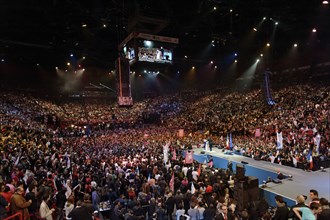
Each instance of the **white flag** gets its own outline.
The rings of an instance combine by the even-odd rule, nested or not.
[[[282,149],[283,147],[283,139],[282,132],[277,132],[277,149]]]

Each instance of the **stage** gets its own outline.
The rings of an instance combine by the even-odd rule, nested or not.
[[[202,148],[194,149],[194,159],[203,164],[206,160],[208,155],[212,155],[215,167],[220,168],[227,168],[228,161],[232,161],[234,173],[236,168],[237,163],[245,165],[245,175],[248,176],[256,176],[259,180],[259,188],[261,189],[261,193],[271,205],[275,206],[274,195],[280,195],[284,197],[289,206],[294,205],[297,196],[302,194],[308,196],[307,203],[309,202],[309,190],[314,189],[318,191],[320,198],[323,197],[329,200],[330,198],[330,168],[325,169],[325,172],[319,171],[308,172],[301,169],[286,166],[272,163],[265,161],[257,161],[251,158],[250,158],[235,154],[231,155],[226,154],[222,149],[214,148],[210,151],[206,151],[205,154],[201,154]],[[283,182],[278,184],[272,183],[267,183],[267,188],[261,188],[263,181],[270,177],[276,180],[278,171],[286,175],[292,175],[293,179],[285,179],[281,181]],[[247,162],[245,164],[241,161]]]

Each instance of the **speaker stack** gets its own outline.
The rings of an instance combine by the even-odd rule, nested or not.
[[[259,184],[258,178],[250,176],[245,176],[245,170],[244,166],[237,164],[236,169],[236,176],[234,184],[234,198],[237,202],[237,207],[240,212],[246,208],[248,208],[249,204],[260,199]]]

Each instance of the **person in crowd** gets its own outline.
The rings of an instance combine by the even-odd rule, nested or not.
[[[74,197],[72,196],[70,196],[65,203],[64,210],[63,208],[65,215],[65,216],[67,219],[69,215],[74,208]]]
[[[204,210],[205,212],[204,202],[202,201],[198,201],[197,209],[198,211],[199,220],[204,220]]]
[[[12,195],[10,205],[12,214],[15,214],[19,212],[23,214],[22,215],[23,219],[27,219],[29,220],[29,214],[28,207],[32,204],[32,200],[30,200],[26,201],[26,200],[23,195],[24,195],[24,188],[20,187],[19,187],[15,189],[15,193]]]
[[[298,216],[294,214],[296,213],[292,210],[295,208],[298,207],[308,207],[305,203],[305,199],[304,195],[299,195],[298,197],[297,195],[296,201],[296,205],[292,206],[290,210],[289,217],[290,218],[292,218],[294,220],[299,220]]]
[[[277,205],[276,211],[275,212],[272,218],[272,220],[287,220],[289,215],[289,210],[282,196],[276,195],[275,197],[275,201]]]
[[[213,220],[216,215],[216,208],[215,208],[213,203],[210,203],[209,206],[206,207],[203,215],[204,216],[204,220]]]
[[[316,220],[316,218],[317,214],[321,213],[322,209],[321,204],[318,202],[312,202],[310,205],[310,207],[297,207],[293,208],[293,210],[297,217],[301,220]],[[301,215],[300,213],[301,211]]]
[[[317,219],[320,220],[325,220],[330,219],[330,208],[328,200],[324,198],[321,198],[320,201],[321,206],[322,210],[319,214],[318,212]]]
[[[190,208],[188,210],[187,214],[189,215],[191,220],[198,220],[199,218],[199,212],[197,208],[193,202],[191,202]]]
[[[10,190],[9,186],[3,185],[5,184],[0,184],[1,186],[0,195],[6,200],[7,204],[5,207],[5,210],[7,214],[10,214],[10,201],[12,194]]]
[[[176,220],[180,220],[180,217],[183,215],[185,215],[185,211],[182,204],[179,204],[179,206],[177,206],[176,215]]]
[[[3,219],[7,217],[7,211],[6,209],[8,205],[8,203],[4,197],[0,194],[0,219]]]
[[[66,201],[67,200],[65,194],[66,190],[67,189],[63,188],[56,194],[56,203],[55,201],[56,209],[56,220],[59,220],[63,218],[64,210],[65,205]]]
[[[310,198],[310,202],[309,205],[314,202],[319,202],[318,191],[314,189],[311,189],[309,194]]]
[[[68,218],[71,218],[73,220],[92,220],[92,214],[89,213],[87,209],[82,206],[83,205],[83,201],[79,200],[78,199],[76,207],[68,214]]]
[[[31,183],[28,188],[28,192],[29,191],[25,196],[26,200],[31,200],[32,202],[31,204],[28,208],[29,212],[33,217],[34,219],[38,214],[39,210],[37,206],[36,191],[36,187],[34,183]]]
[[[55,212],[55,208],[51,208],[51,209],[49,208],[48,203],[50,199],[51,194],[47,193],[43,195],[43,199],[39,209],[40,217],[45,219],[48,220],[53,220],[53,213]]]
[[[168,219],[171,220],[172,220],[172,218],[175,206],[175,199],[172,193],[173,192],[169,192],[167,196],[167,198],[165,202],[165,203],[167,210]]]
[[[228,207],[224,204],[221,205],[221,210],[219,210],[219,213],[215,216],[215,220],[228,220]]]

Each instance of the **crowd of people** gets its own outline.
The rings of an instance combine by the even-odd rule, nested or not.
[[[210,91],[194,93],[180,93],[137,102],[130,108],[119,108],[116,104],[98,100],[72,99],[53,100],[6,91],[0,93],[0,180],[1,186],[0,219],[20,211],[25,219],[95,219],[99,218],[120,219],[200,219],[286,219],[290,217],[298,219],[313,219],[305,215],[315,216],[319,219],[329,219],[329,203],[324,197],[304,206],[306,198],[301,194],[297,198],[298,206],[289,210],[280,196],[276,198],[277,208],[273,216],[269,211],[269,204],[263,199],[256,204],[250,204],[245,207],[236,207],[238,202],[233,199],[232,182],[236,176],[229,170],[219,169],[195,162],[186,164],[182,154],[184,150],[202,144],[204,139],[210,139],[214,145],[226,147],[226,134],[233,133],[233,150],[240,152],[245,156],[298,167],[300,163],[304,169],[318,169],[321,165],[326,166],[330,155],[329,113],[330,93],[329,87],[314,87],[310,85],[300,85],[274,91],[275,106],[268,106],[265,102],[260,89],[246,93]],[[142,114],[159,114],[160,120],[153,123],[146,121]],[[276,132],[283,132],[283,147],[279,149],[276,143]],[[163,146],[170,145],[169,158],[164,161]],[[308,155],[312,155],[314,166],[310,166]],[[178,136],[178,129],[183,129],[185,134]],[[312,190],[313,195],[317,194],[317,190]],[[308,192],[296,192],[304,195]],[[257,128],[261,132],[256,135]]]

